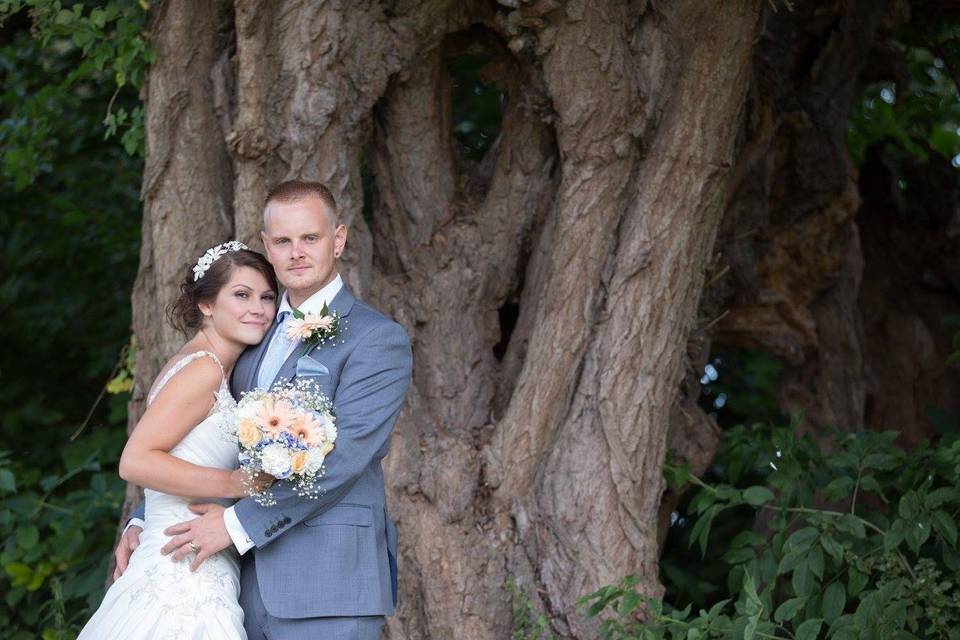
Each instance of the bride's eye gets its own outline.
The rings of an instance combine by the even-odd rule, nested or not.
[[[236,293],[237,296],[245,299],[246,298],[248,297],[248,293],[244,291],[240,291]]]

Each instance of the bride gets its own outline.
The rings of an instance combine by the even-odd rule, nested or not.
[[[244,348],[261,342],[275,317],[278,288],[273,269],[263,256],[234,241],[209,249],[182,283],[180,296],[169,311],[172,324],[190,338],[164,366],[148,395],[147,409],[128,440],[120,461],[120,476],[145,488],[146,525],[127,568],[106,593],[103,601],[77,640],[132,639],[246,639],[239,603],[239,565],[233,548],[215,554],[192,571],[193,555],[178,561],[160,553],[168,538],[162,530],[195,515],[187,509],[192,502],[216,500],[226,504],[273,480],[268,476],[258,477],[253,488],[237,468],[238,447],[222,435],[216,405],[217,397],[229,402],[228,374]]]

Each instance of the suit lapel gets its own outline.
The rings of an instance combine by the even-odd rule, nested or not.
[[[277,380],[283,378],[289,380],[295,376],[296,368],[296,363],[299,358],[315,351],[319,346],[314,346],[305,352],[305,349],[302,343],[294,346],[293,350],[280,368],[273,382],[274,385]],[[331,313],[335,312],[339,312],[342,321],[350,312],[356,300],[345,284],[344,284],[333,300],[329,303],[328,308]],[[341,324],[341,333],[346,328]]]

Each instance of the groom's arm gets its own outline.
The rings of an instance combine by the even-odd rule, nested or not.
[[[141,500],[134,508],[129,517],[126,527],[135,526],[139,526],[143,529],[143,524],[145,520],[145,503]]]
[[[122,533],[115,552],[115,568],[113,576],[113,580],[118,579],[126,569],[133,551],[139,546],[139,537],[140,533],[145,527],[145,505],[142,500],[134,509],[129,518]],[[139,530],[131,531],[132,528],[138,528]]]
[[[277,504],[269,507],[262,506],[249,497],[234,504],[233,514],[253,545],[262,549],[288,529],[309,518],[325,511],[340,501],[381,450],[385,450],[411,380],[412,368],[412,353],[409,339],[401,326],[392,322],[371,330],[349,356],[342,370],[334,404],[338,432],[334,450],[327,456],[325,475],[318,480],[324,491],[318,499],[303,498],[282,482],[271,488]],[[240,534],[234,530],[229,532],[236,545],[245,552],[237,539]],[[224,519],[230,530],[230,515]]]

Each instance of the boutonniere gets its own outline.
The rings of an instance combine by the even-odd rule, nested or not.
[[[339,312],[330,312],[325,302],[319,314],[304,313],[294,307],[292,311],[294,319],[288,323],[287,332],[287,337],[292,340],[303,341],[306,345],[305,354],[312,348],[335,340],[340,336],[341,318]]]

